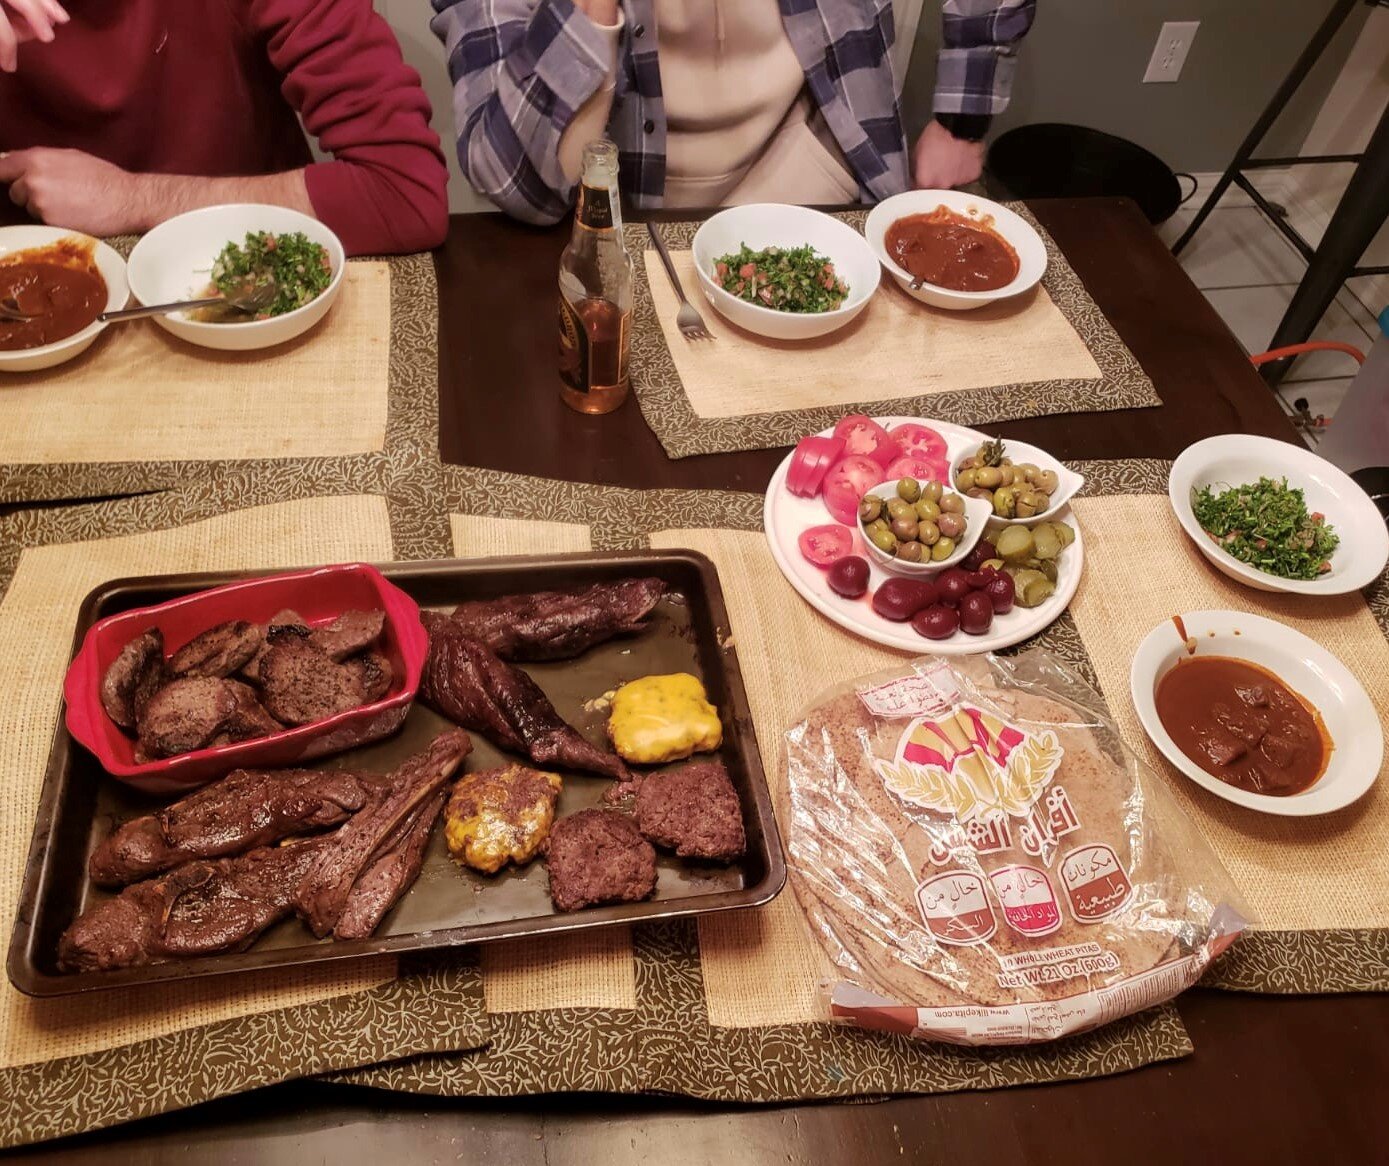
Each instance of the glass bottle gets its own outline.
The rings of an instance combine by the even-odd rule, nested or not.
[[[561,256],[559,274],[559,363],[561,399],[577,411],[592,414],[608,413],[621,405],[629,393],[629,360],[633,291],[633,264],[623,242],[618,185],[618,155],[615,143],[601,138],[585,146],[582,173],[571,239]]]

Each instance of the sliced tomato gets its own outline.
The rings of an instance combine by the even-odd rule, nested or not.
[[[870,457],[885,467],[900,454],[885,428],[868,416],[855,414],[844,417],[834,429],[835,436],[842,438],[845,444],[845,454]]]
[[[836,524],[825,524],[808,528],[799,535],[798,542],[800,551],[807,560],[818,567],[827,568],[835,562],[850,554],[853,544],[853,535],[847,526]]]
[[[948,460],[947,444],[944,438],[934,430],[924,425],[916,423],[904,423],[893,428],[888,434],[902,456],[913,456],[928,460],[939,460],[943,462]]]
[[[943,459],[928,459],[913,455],[900,457],[887,467],[885,474],[886,479],[916,478],[919,482],[936,481],[947,487],[950,483],[948,462]]]
[[[822,498],[832,517],[848,526],[856,523],[859,501],[876,485],[884,480],[884,468],[871,458],[859,455],[851,455],[842,459],[831,469],[822,486]]]
[[[813,435],[802,439],[797,445],[787,471],[786,484],[791,493],[803,497],[815,497],[829,471],[845,452],[845,441],[838,436],[828,437]]]

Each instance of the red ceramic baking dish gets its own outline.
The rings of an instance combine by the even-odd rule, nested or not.
[[[65,678],[66,726],[73,737],[95,755],[105,770],[116,778],[149,793],[177,793],[208,782],[236,768],[290,766],[385,737],[399,729],[417,692],[428,643],[416,602],[367,564],[342,564],[243,580],[157,605],[123,612],[99,621],[88,632]],[[395,678],[387,696],[376,702],[262,738],[210,748],[142,764],[134,760],[134,742],[106,714],[100,700],[100,680],[127,642],[151,628],[159,628],[169,655],[200,633],[231,619],[265,622],[285,607],[297,611],[311,626],[329,622],[345,610],[384,610],[386,622],[378,649],[389,658]]]

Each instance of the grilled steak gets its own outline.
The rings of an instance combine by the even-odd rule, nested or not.
[[[534,680],[525,672],[505,662],[483,644],[470,638],[448,618],[426,612],[430,643],[419,694],[428,705],[465,728],[480,733],[498,746],[526,756],[542,768],[557,765],[629,781],[633,778],[619,757],[590,743],[562,719]]]
[[[202,633],[179,649],[170,660],[170,668],[175,675],[194,677],[227,677],[241,668],[254,656],[262,641],[262,630],[247,621],[238,620],[221,624]]]
[[[363,670],[336,663],[311,643],[295,635],[278,635],[260,660],[259,673],[263,703],[272,716],[287,725],[309,724],[366,703]]]
[[[350,610],[342,613],[331,623],[322,627],[312,629],[309,636],[310,642],[337,663],[377,643],[384,627],[385,613],[380,610],[368,611]]]
[[[658,578],[640,578],[593,584],[574,591],[555,591],[505,596],[489,600],[465,602],[455,609],[450,618],[468,635],[486,645],[503,660],[518,662],[569,659],[612,637],[638,632],[668,587]]]
[[[137,719],[139,740],[145,754],[152,758],[173,756],[205,747],[243,705],[234,682],[210,677],[182,677],[170,682],[153,695]]]
[[[341,939],[359,939],[371,935],[389,910],[418,877],[432,830],[444,805],[446,791],[442,789],[402,822],[354,884],[334,930],[335,937]]]
[[[59,967],[66,971],[100,971],[244,949],[267,928],[293,911],[294,891],[305,871],[332,841],[327,836],[279,847],[258,848],[238,857],[187,863],[166,875],[129,886],[120,895],[85,912],[65,932],[59,942]]]
[[[406,760],[391,776],[391,791],[382,799],[355,816],[333,836],[333,844],[323,851],[304,875],[297,890],[296,905],[303,919],[317,937],[325,936],[337,926],[356,883],[423,808],[434,804],[447,782],[472,747],[468,734],[454,729],[437,737],[426,750]],[[431,826],[438,810],[429,819]]]
[[[294,835],[336,826],[386,789],[382,780],[346,771],[292,769],[288,770],[239,770],[152,814],[122,824],[95,849],[88,863],[91,880],[101,886],[121,886],[191,860],[232,855]]]
[[[608,902],[639,901],[652,895],[656,883],[655,852],[628,816],[611,810],[586,809],[562,819],[554,825],[548,845],[547,863],[551,898],[557,910],[568,911]]]
[[[151,629],[126,644],[104,675],[100,690],[100,699],[107,714],[122,728],[132,731],[136,726],[138,715],[167,678],[162,633],[157,629]]]

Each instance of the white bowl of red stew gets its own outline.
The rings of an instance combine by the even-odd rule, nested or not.
[[[800,206],[780,204],[750,204],[719,211],[701,226],[692,240],[691,254],[702,291],[719,314],[734,325],[770,339],[797,341],[823,336],[847,325],[864,309],[879,285],[880,271],[877,259],[856,230],[829,215]],[[666,278],[659,270],[651,278]]]
[[[1036,230],[1020,216],[1000,203],[955,190],[917,190],[895,195],[874,206],[863,229],[868,243],[883,267],[908,294],[925,303],[949,310],[970,310],[1029,291],[1040,281],[1048,265],[1045,246]]]
[[[1345,808],[1365,794],[1377,779],[1383,762],[1383,737],[1378,713],[1361,684],[1336,656],[1312,639],[1274,620],[1234,610],[1191,611],[1163,622],[1141,642],[1131,665],[1130,689],[1138,716],[1153,743],[1179,771],[1212,794],[1242,807],[1280,816],[1313,816]]]
[[[66,362],[85,352],[107,326],[96,318],[103,312],[125,308],[129,295],[125,261],[113,248],[97,239],[70,231],[37,224],[0,228],[0,298],[10,301],[31,318],[21,324],[0,319],[0,373],[37,371]]]

